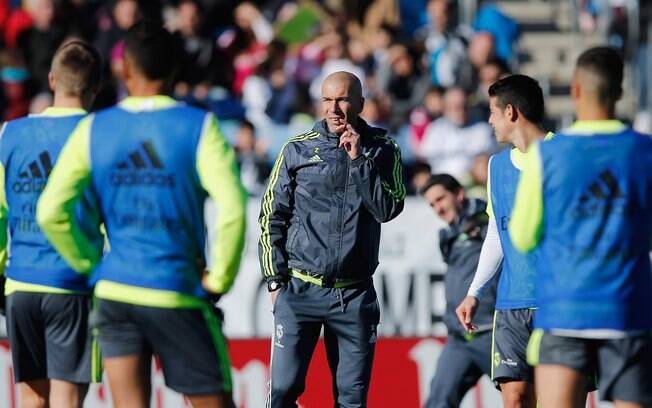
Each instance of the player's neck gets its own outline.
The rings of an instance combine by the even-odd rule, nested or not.
[[[615,106],[602,106],[598,104],[585,104],[577,103],[576,106],[576,120],[581,121],[587,121],[608,120],[615,119]]]
[[[153,96],[160,95],[164,94],[164,85],[163,81],[153,81],[142,78],[132,78],[127,85],[129,96],[140,97],[148,97]]]
[[[515,129],[513,134],[512,143],[518,150],[524,153],[526,152],[530,144],[545,137],[546,132],[538,126],[532,123],[526,122],[525,124]]]
[[[79,97],[73,97],[55,93],[53,104],[53,107],[60,108],[70,108],[83,109],[83,105]]]

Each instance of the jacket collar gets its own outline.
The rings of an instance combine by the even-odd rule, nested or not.
[[[463,203],[463,207],[453,225],[460,226],[466,219],[479,213],[484,213],[486,210],[486,201],[474,198],[466,198]]]

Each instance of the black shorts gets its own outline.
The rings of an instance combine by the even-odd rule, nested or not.
[[[498,388],[500,383],[510,381],[523,381],[534,383],[534,375],[533,368],[527,364],[526,355],[528,342],[533,329],[532,325],[535,309],[520,309],[496,310],[494,317],[492,352],[492,380],[496,383]]]
[[[533,334],[528,351],[529,361],[533,364],[540,364],[559,365],[571,368],[584,373],[598,373],[598,384],[601,398],[608,401],[620,400],[644,404],[652,404],[652,335],[631,336],[619,339],[590,339],[570,337],[555,335],[538,330]]]
[[[20,382],[44,379],[55,379],[77,383],[90,383],[92,367],[99,368],[99,361],[91,362],[92,337],[90,333],[88,321],[91,304],[90,296],[79,295],[15,292],[7,297],[6,324],[12,355],[15,382]]]
[[[166,385],[173,390],[186,395],[202,395],[220,393],[230,393],[232,388],[231,370],[226,341],[221,330],[221,319],[207,302],[203,309],[181,309],[150,307],[106,300],[98,299],[92,320],[98,334],[103,357],[108,358],[138,354],[148,356],[157,355],[161,363]]]

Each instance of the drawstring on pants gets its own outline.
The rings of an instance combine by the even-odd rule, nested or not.
[[[337,288],[338,294],[339,299],[342,313],[346,312],[345,311],[345,304],[343,298],[342,288]]]

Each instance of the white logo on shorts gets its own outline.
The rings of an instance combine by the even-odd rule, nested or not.
[[[515,367],[518,366],[518,362],[511,360],[513,359],[508,358],[505,360],[501,360],[500,363],[511,367]]]

